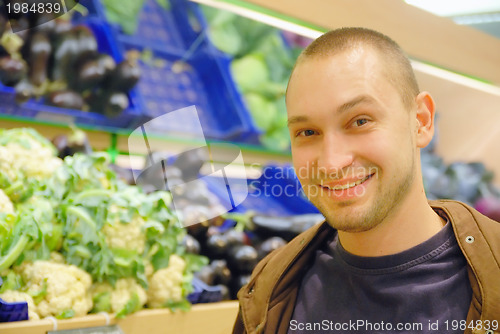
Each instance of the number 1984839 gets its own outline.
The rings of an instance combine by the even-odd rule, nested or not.
[[[63,8],[60,3],[56,2],[52,3],[53,2],[40,2],[36,3],[20,2],[16,2],[12,3],[8,2],[5,6],[7,10],[7,14],[27,14],[31,13],[36,14],[42,14],[46,13],[49,14],[54,13],[58,14],[62,12]]]

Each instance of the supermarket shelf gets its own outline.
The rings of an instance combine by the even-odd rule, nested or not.
[[[65,320],[57,320],[56,325],[52,319],[45,319],[34,321],[24,321],[0,324],[0,332],[3,334],[45,334],[49,331],[56,330],[62,330],[94,327],[117,324],[125,334],[162,334],[166,333],[187,334],[195,333],[214,334],[224,334],[231,333],[238,311],[238,303],[234,301],[223,302],[208,304],[194,304],[189,312],[177,312],[173,313],[166,309],[142,310],[126,317],[122,319],[117,319],[112,315],[97,314],[93,315]]]
[[[142,137],[130,137],[131,130],[112,128],[84,126],[80,126],[88,135],[91,146],[97,150],[102,150],[113,151],[117,154],[126,154],[143,156],[147,154]],[[208,141],[206,143],[186,138],[164,136],[157,134],[148,138],[150,147],[154,149],[168,152],[172,154],[179,153],[191,148],[201,146],[207,144],[212,148],[222,152],[227,151],[227,160],[224,160],[224,154],[219,155],[221,162],[230,162],[234,148],[228,148],[228,142],[216,141]],[[49,139],[59,134],[66,134],[71,132],[70,126],[24,118],[18,118],[0,115],[0,128],[8,128],[29,127],[33,128]],[[238,148],[241,152],[245,165],[266,164],[271,162],[280,163],[291,163],[291,153],[271,151],[258,146],[248,145],[240,143],[230,143]]]

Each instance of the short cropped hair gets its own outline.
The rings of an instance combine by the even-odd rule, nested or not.
[[[319,57],[332,56],[354,48],[361,45],[367,45],[373,47],[379,54],[381,58],[386,64],[387,78],[391,83],[399,92],[403,102],[407,108],[411,108],[414,104],[415,98],[420,92],[417,81],[410,62],[406,54],[396,42],[387,36],[379,32],[366,28],[351,27],[347,28],[342,28],[330,31],[324,34],[312,42],[308,47],[304,49],[297,61],[296,66],[302,61],[311,57]]]

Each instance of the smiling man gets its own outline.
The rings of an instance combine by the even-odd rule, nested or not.
[[[492,333],[500,328],[500,224],[482,215],[464,204],[453,201],[428,201],[424,191],[420,163],[420,149],[428,145],[433,136],[435,107],[432,97],[426,92],[420,92],[409,61],[397,44],[385,35],[363,28],[344,28],[324,34],[305,49],[298,59],[289,82],[286,101],[294,167],[307,196],[325,216],[326,221],[310,229],[264,259],[255,269],[250,283],[239,292],[240,310],[233,333],[382,333],[395,331],[409,333]]]

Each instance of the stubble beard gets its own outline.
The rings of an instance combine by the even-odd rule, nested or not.
[[[415,159],[413,159],[409,169],[398,177],[394,177],[389,184],[378,183],[375,193],[375,197],[371,200],[371,204],[368,202],[364,204],[365,208],[357,208],[355,201],[340,202],[335,204],[335,208],[322,201],[322,198],[314,196],[309,198],[310,200],[318,209],[322,213],[329,225],[338,230],[351,233],[368,231],[382,223],[404,200],[410,191],[415,177]],[[381,181],[377,172],[376,178],[370,181]]]

